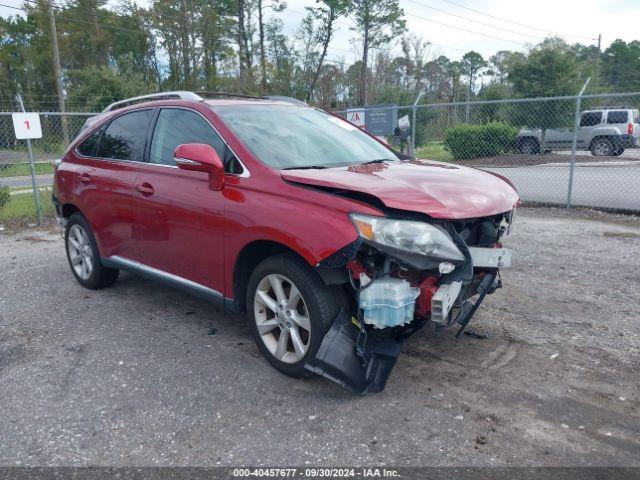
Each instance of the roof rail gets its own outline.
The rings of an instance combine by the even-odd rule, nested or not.
[[[256,96],[244,94],[233,93],[225,92],[203,91],[196,91],[194,92],[205,97],[221,97],[242,98],[262,100],[269,100],[280,101],[293,104],[307,106],[306,102],[288,96],[272,95]]]
[[[292,97],[286,96],[275,95],[272,95],[268,96],[262,97],[271,100],[275,100],[302,106],[307,106],[309,105],[305,102]]]
[[[121,108],[137,103],[154,100],[158,100],[177,99],[193,101],[202,101],[203,99],[201,96],[193,92],[183,91],[172,91],[168,92],[162,92],[133,97],[112,103],[105,108],[102,113],[107,112]]]
[[[247,94],[232,93],[228,92],[204,91],[196,91],[195,94],[201,95],[205,97],[229,97],[236,98],[259,99],[264,99],[265,97],[249,95]]]
[[[634,109],[637,107],[630,106],[626,106],[622,105],[614,106],[608,105],[610,106],[603,106],[593,107],[592,110],[621,110],[630,109]]]

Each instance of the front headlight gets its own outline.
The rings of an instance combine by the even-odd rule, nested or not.
[[[383,217],[378,217],[352,213],[351,218],[361,237],[373,243],[401,250],[412,253],[419,254],[446,260],[461,261],[465,260],[464,256],[445,231],[439,227],[422,222],[405,220],[399,220]]]

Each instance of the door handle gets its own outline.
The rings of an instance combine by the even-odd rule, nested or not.
[[[154,194],[154,189],[152,185],[146,182],[143,183],[143,184],[136,186],[136,189],[141,195],[146,196],[150,196]]]
[[[80,183],[84,184],[88,184],[91,183],[91,178],[89,174],[85,173],[84,173],[80,175],[78,179]]]

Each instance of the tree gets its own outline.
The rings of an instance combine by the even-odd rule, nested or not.
[[[308,12],[312,15],[314,19],[320,23],[319,32],[319,37],[322,47],[322,51],[310,85],[307,94],[306,100],[309,102],[313,94],[326,57],[329,45],[333,37],[336,27],[335,27],[337,19],[346,14],[349,6],[349,0],[316,0],[317,7],[307,7]]]
[[[284,0],[274,0],[270,2],[264,2],[264,0],[257,0],[258,25],[259,37],[260,70],[261,72],[261,89],[262,93],[266,93],[267,87],[266,56],[265,39],[264,9],[269,8],[275,12],[281,12],[286,8],[286,4]]]
[[[471,99],[471,95],[473,91],[474,83],[481,70],[487,66],[487,63],[482,56],[482,55],[474,51],[471,51],[464,54],[462,58],[461,64],[463,72],[467,78],[468,83],[467,86],[467,104],[465,110],[465,122],[469,122],[470,107],[469,103]]]
[[[354,30],[360,34],[362,43],[362,66],[360,74],[360,100],[362,105],[366,106],[368,102],[367,80],[368,70],[368,59],[370,51],[390,42],[395,37],[399,36],[406,31],[405,22],[403,18],[404,12],[400,7],[398,0],[353,0],[351,8],[354,16],[355,26]]]
[[[631,92],[640,90],[640,41],[637,40],[627,43],[619,39],[613,42],[604,52],[602,56],[602,77],[605,82],[617,91],[627,91]]]

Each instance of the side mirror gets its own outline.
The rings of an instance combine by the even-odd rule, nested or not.
[[[179,169],[194,171],[205,172],[209,174],[210,188],[213,190],[221,190],[224,185],[225,177],[224,166],[215,149],[209,145],[205,144],[191,143],[193,144],[182,144],[177,146],[174,152],[174,160]]]

